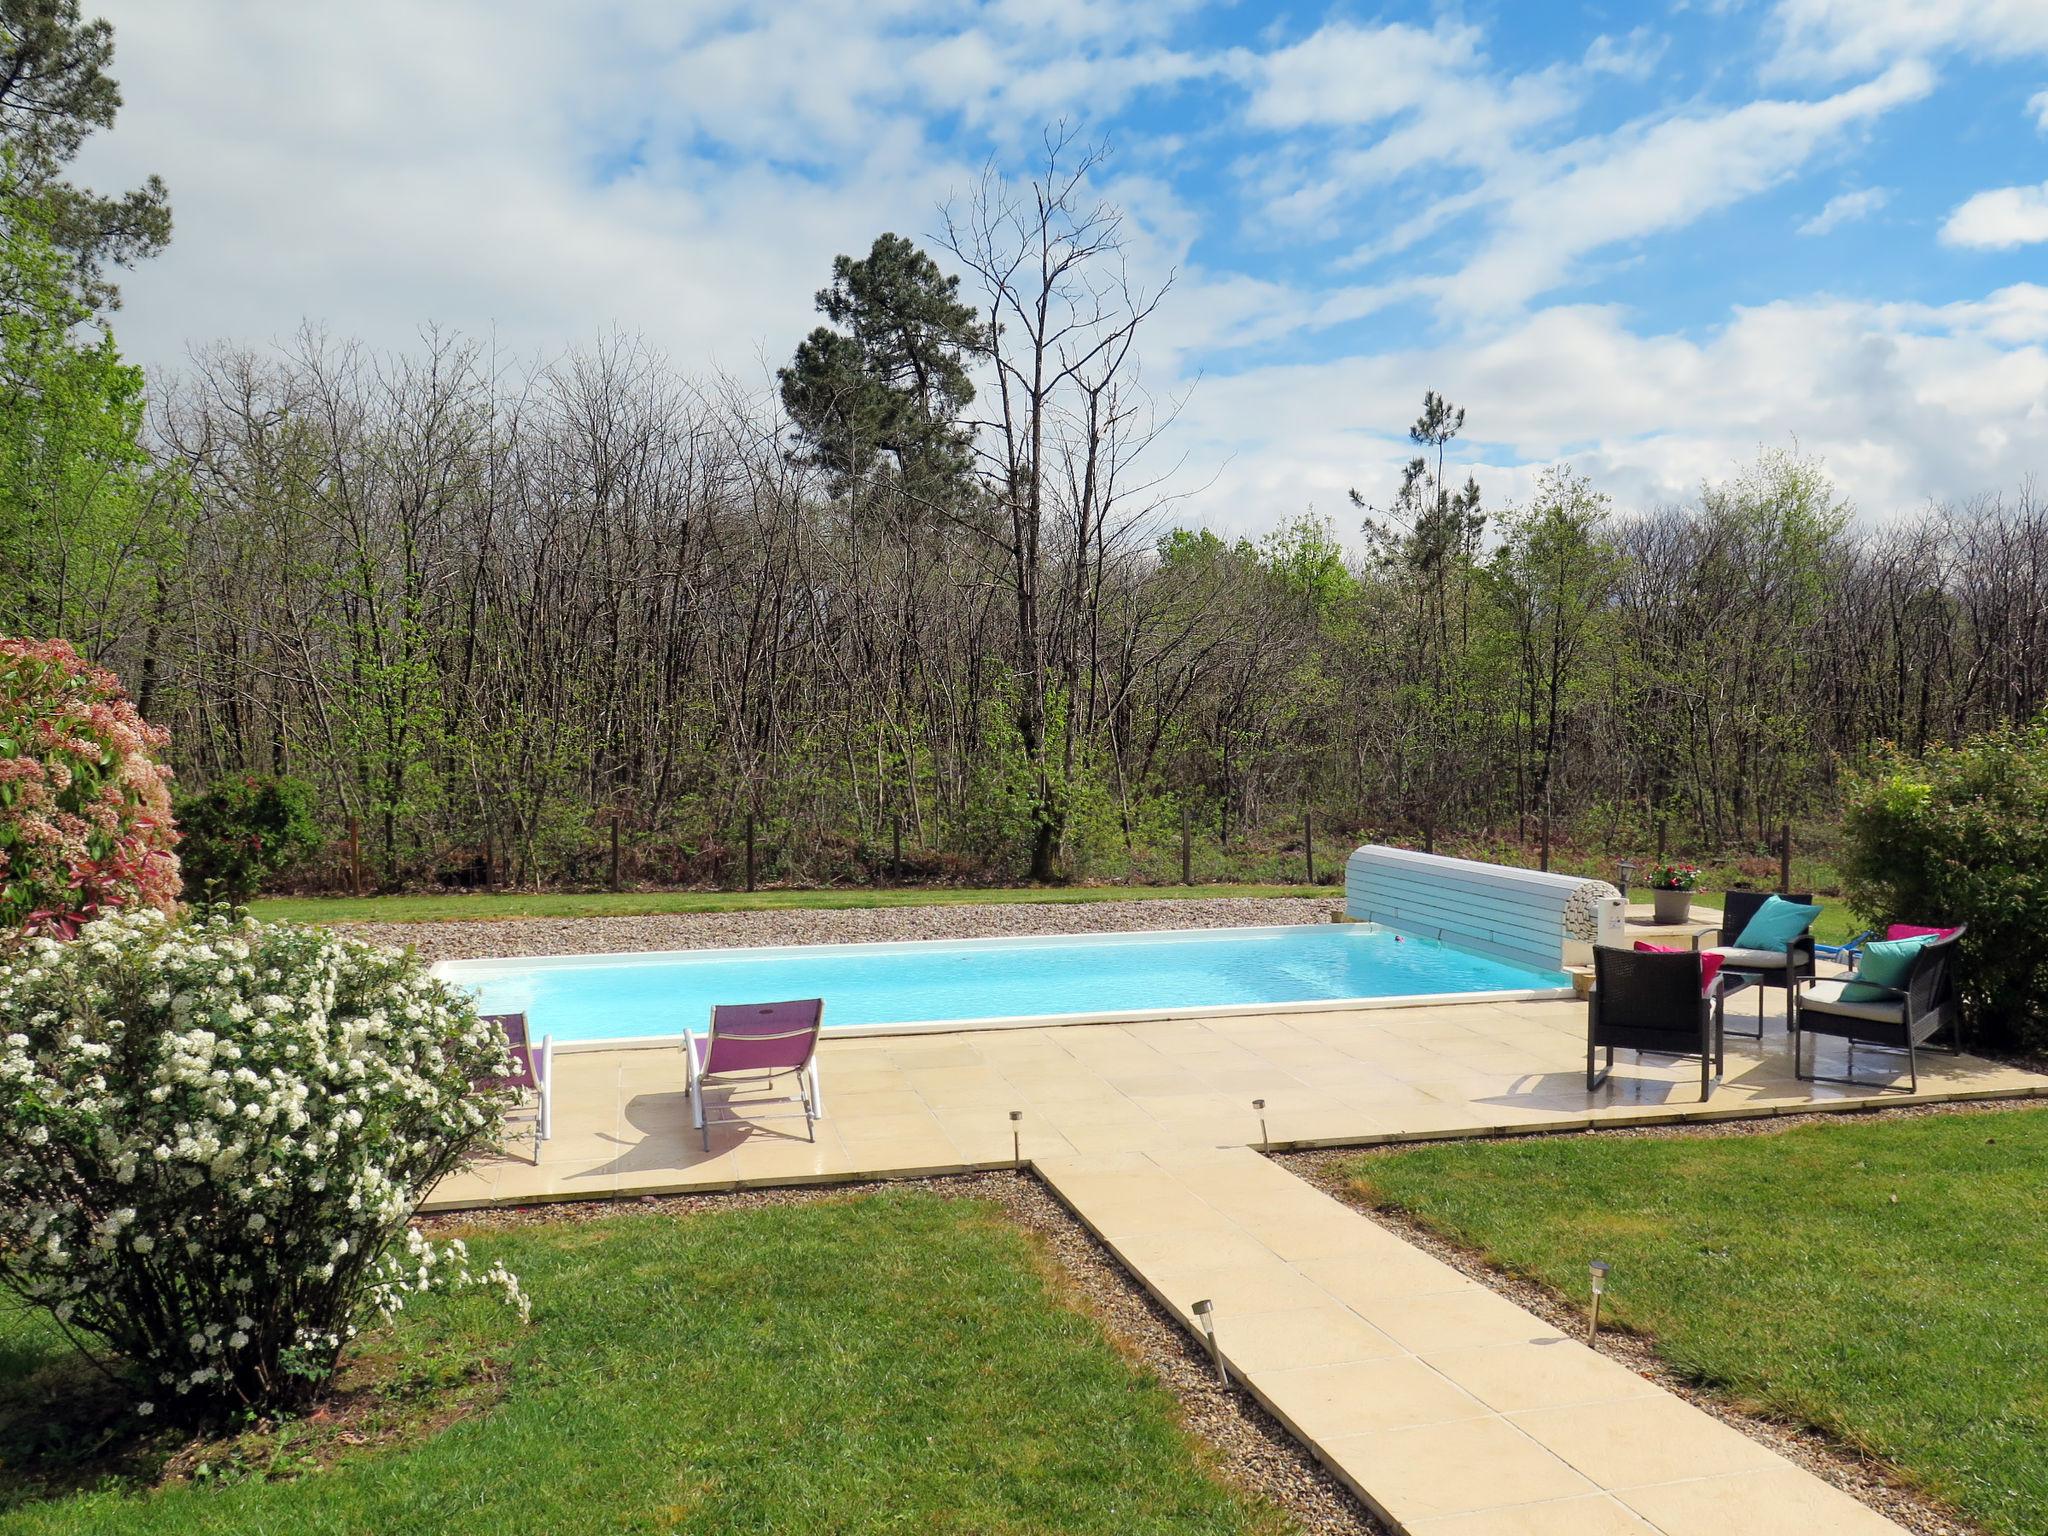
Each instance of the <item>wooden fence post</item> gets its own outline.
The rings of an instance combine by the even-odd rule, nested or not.
[[[1780,876],[1779,891],[1788,893],[1791,888],[1792,828],[1788,820],[1782,827],[1780,851]]]
[[[745,839],[745,889],[749,894],[756,890],[755,818],[750,810],[745,819],[744,835]]]
[[[1306,872],[1306,883],[1312,887],[1315,883],[1315,858],[1313,842],[1313,831],[1312,812],[1304,807],[1304,841]]]
[[[1191,811],[1184,800],[1181,807],[1181,862],[1182,882],[1185,887],[1193,884],[1191,872]]]
[[[621,876],[621,816],[616,810],[612,814],[610,822],[610,842],[609,889],[615,893],[622,889]]]

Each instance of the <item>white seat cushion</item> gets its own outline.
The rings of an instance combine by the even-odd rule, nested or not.
[[[1784,969],[1788,961],[1784,950],[1758,949],[1730,946],[1714,946],[1703,952],[1722,956],[1726,967],[1747,970]]]
[[[1904,1017],[1904,998],[1861,1001],[1845,1001],[1842,995],[1849,983],[1841,980],[1823,980],[1810,983],[1800,991],[1799,1004],[1802,1011],[1811,1011],[1892,1024],[1902,1024]]]

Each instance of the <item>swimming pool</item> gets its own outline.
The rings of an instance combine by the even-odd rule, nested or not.
[[[1176,1017],[1459,999],[1547,996],[1569,989],[1570,979],[1367,925],[1335,924],[1011,938],[919,941],[443,962],[434,974],[474,989],[485,1012],[525,1011],[535,1034],[552,1034],[558,1043],[670,1038],[705,1026],[713,1004],[823,996],[828,1031],[891,1030]]]

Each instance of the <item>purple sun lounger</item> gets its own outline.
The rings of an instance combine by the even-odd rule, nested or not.
[[[552,1035],[543,1036],[537,1047],[530,1042],[527,1018],[523,1012],[483,1016],[489,1021],[496,1023],[504,1033],[512,1065],[510,1074],[476,1079],[475,1086],[484,1089],[511,1089],[523,1095],[531,1094],[534,1135],[533,1162],[538,1163],[540,1145],[552,1135]]]
[[[715,1111],[728,1123],[742,1121],[761,1104],[799,1105],[799,1109],[776,1111],[760,1118],[791,1117],[803,1114],[808,1138],[815,1140],[814,1121],[822,1116],[822,1101],[816,1057],[824,1005],[822,998],[767,1003],[713,1006],[707,1035],[688,1034],[684,1047],[693,1124],[702,1132],[704,1149],[709,1151],[711,1118]],[[797,1093],[745,1100],[745,1114],[728,1104],[714,1106],[705,1101],[706,1088],[768,1084],[788,1073],[796,1077]]]

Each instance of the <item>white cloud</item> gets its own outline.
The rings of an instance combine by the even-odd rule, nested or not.
[[[1653,33],[1646,27],[1637,27],[1621,40],[1604,33],[1596,37],[1584,56],[1583,67],[1590,72],[1637,80],[1647,79],[1668,50],[1669,39]]]
[[[1950,215],[1939,234],[1942,243],[1963,248],[2005,250],[2048,241],[2048,182],[2039,185],[2007,187],[1981,192],[1964,201]]]
[[[1615,244],[1671,230],[1777,184],[1842,135],[1931,90],[1932,75],[1924,66],[1911,62],[1892,66],[1877,78],[1816,101],[1761,100],[1713,113],[1669,117],[1631,125],[1607,137],[1558,150],[1541,173],[1510,193],[1488,240],[1462,272],[1444,284],[1445,301],[1457,309],[1494,314],[1508,311],[1570,278],[1579,258]]]
[[[1189,115],[1133,129],[1104,189],[1129,208],[1133,269],[1146,286],[1180,270],[1144,348],[1148,378],[1163,397],[1206,373],[1166,445],[1197,486],[1222,475],[1189,509],[1233,531],[1265,528],[1310,501],[1348,520],[1342,492],[1391,485],[1422,388],[1434,385],[1470,408],[1496,498],[1567,454],[1633,504],[1673,495],[1790,435],[1823,454],[1869,511],[2015,482],[2048,432],[2048,288],[2018,286],[1952,306],[1885,306],[1809,298],[1743,310],[1704,336],[1594,305],[1531,307],[1598,257],[1784,183],[1932,84],[1925,66],[1900,63],[1819,98],[1687,104],[1565,141],[1603,71],[1642,69],[1655,44],[1635,34],[1563,63],[1512,73],[1493,63],[1476,28],[1332,25],[1267,57],[1184,46],[1176,0],[1013,0],[969,10],[955,0],[613,1],[571,28],[542,0],[362,0],[350,8],[96,0],[118,29],[121,125],[93,142],[82,172],[110,188],[159,170],[170,184],[179,227],[169,252],[127,278],[121,343],[151,365],[175,364],[190,343],[287,337],[307,317],[379,347],[410,346],[425,322],[495,339],[504,352],[552,351],[618,327],[642,334],[688,371],[778,363],[807,329],[833,253],[862,249],[883,228],[924,237],[945,194],[969,184],[991,145],[1008,155],[1060,110],[1131,102],[1162,83],[1202,81]],[[1217,226],[1245,218],[1224,192],[1178,179],[1180,155],[1244,143],[1239,185],[1298,219],[1270,237],[1284,259],[1221,266]],[[1441,303],[1456,327],[1359,340],[1392,305]],[[1306,226],[1358,248],[1348,269],[1291,246]]]
[[[1492,505],[1522,494],[1543,467],[1568,458],[1628,508],[1688,499],[1703,478],[1723,478],[1763,446],[1799,445],[1819,455],[1865,517],[1884,519],[1933,499],[1961,500],[1981,490],[2010,490],[2041,466],[2036,449],[2048,426],[2048,288],[2023,285],[1951,307],[1870,305],[1820,297],[1744,309],[1707,337],[1637,332],[1610,306],[1562,306],[1541,310],[1484,336],[1312,364],[1278,365],[1205,380],[1183,416],[1183,427],[1231,458],[1200,506],[1220,528],[1263,530],[1310,504],[1352,527],[1345,491],[1355,486],[1369,497],[1390,492],[1409,449],[1401,434],[1428,386],[1469,408],[1473,464]]]
[[[2042,90],[2031,96],[2027,104],[2027,110],[2033,119],[2037,130],[2048,134],[2048,90]]]
[[[1890,191],[1884,188],[1864,188],[1839,194],[1830,199],[1819,211],[1799,225],[1797,232],[1804,236],[1822,236],[1844,224],[1859,221],[1883,209],[1890,200]]]
[[[1446,78],[1471,72],[1481,63],[1480,34],[1472,27],[1443,24],[1429,31],[1401,23],[1374,26],[1334,23],[1292,45],[1258,57],[1240,55],[1239,65],[1255,82],[1248,113],[1251,123],[1263,127],[1294,128],[1312,124],[1368,124],[1427,106]]]
[[[1779,0],[1775,17],[1781,36],[1781,51],[1775,66],[1779,71],[1839,75],[1869,70],[1901,57],[1930,57],[1953,51],[2000,59],[2048,54],[2048,7],[2039,0]]]

